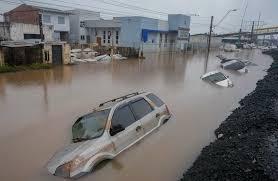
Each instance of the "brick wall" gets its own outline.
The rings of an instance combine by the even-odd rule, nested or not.
[[[4,14],[4,18],[6,22],[20,23],[31,24],[38,25],[39,23],[39,9],[35,8],[31,6],[25,5],[23,4],[12,10]]]

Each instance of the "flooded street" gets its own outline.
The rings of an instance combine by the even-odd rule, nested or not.
[[[213,86],[201,80],[200,76],[204,73],[205,59],[205,54],[186,55],[164,54],[148,54],[145,60],[134,60],[114,61],[110,63],[102,63],[82,64],[75,66],[57,67],[53,69],[3,74],[0,75],[0,156],[1,164],[0,179],[7,181],[23,180],[34,181],[58,181],[63,179],[50,175],[45,167],[47,162],[55,152],[71,142],[71,126],[78,117],[88,112],[100,103],[106,100],[137,91],[151,91],[155,93],[165,101],[174,116],[167,124],[126,151],[122,153],[112,161],[107,162],[93,173],[79,179],[81,181],[97,180],[101,181],[112,180],[116,181],[129,180],[139,181],[144,180],[159,180],[163,181],[176,180],[181,177],[184,170],[189,167],[205,145],[214,140],[214,131],[238,104],[239,100],[256,88],[256,82],[266,74],[264,70],[268,68],[272,62],[272,58],[261,54],[259,50],[243,51],[233,55],[250,60],[259,66],[249,66],[249,74],[241,74],[228,71],[222,71],[229,75],[235,86],[231,88],[224,88]],[[208,71],[219,69],[219,60],[215,57],[220,52],[212,52],[208,64]],[[232,56],[233,52],[226,55]]]

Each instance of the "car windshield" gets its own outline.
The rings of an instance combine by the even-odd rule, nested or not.
[[[207,80],[213,82],[219,82],[227,79],[221,72],[217,72],[219,73],[216,73],[205,78],[205,80]]]
[[[73,142],[85,141],[86,140],[93,139],[99,137],[103,134],[110,110],[111,109],[105,109],[107,110],[98,111],[88,114],[78,119],[75,123],[72,128]]]

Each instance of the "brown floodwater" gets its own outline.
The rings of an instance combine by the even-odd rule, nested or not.
[[[215,139],[214,131],[225,118],[229,115],[232,110],[238,106],[238,101],[254,89],[258,80],[263,78],[266,73],[264,70],[268,68],[272,61],[270,57],[261,54],[259,50],[226,54],[230,56],[236,56],[249,59],[259,66],[249,66],[249,74],[239,74],[228,71],[224,71],[236,85],[232,88],[225,88],[217,87],[202,81],[200,77],[204,72],[205,54],[200,53],[184,55],[170,54],[148,54],[145,60],[136,60],[114,61],[110,63],[96,63],[59,67],[49,70],[42,70],[0,74],[0,161],[0,180],[7,181],[27,180],[32,181],[58,181],[63,179],[50,175],[45,168],[47,162],[57,150],[70,143],[71,126],[78,117],[86,113],[103,101],[135,91],[152,91],[161,97],[168,105],[174,116],[167,124],[134,146],[100,167],[95,172],[81,178],[80,181],[99,180],[127,181],[158,180],[163,181],[176,180],[181,177],[184,170],[189,168],[200,152],[202,148]],[[212,52],[208,64],[208,72],[219,68],[219,61],[215,56],[220,52]]]

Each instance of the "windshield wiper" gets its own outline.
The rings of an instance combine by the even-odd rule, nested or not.
[[[75,143],[85,141],[90,140],[90,138],[74,138],[73,140],[72,138],[73,143]]]

